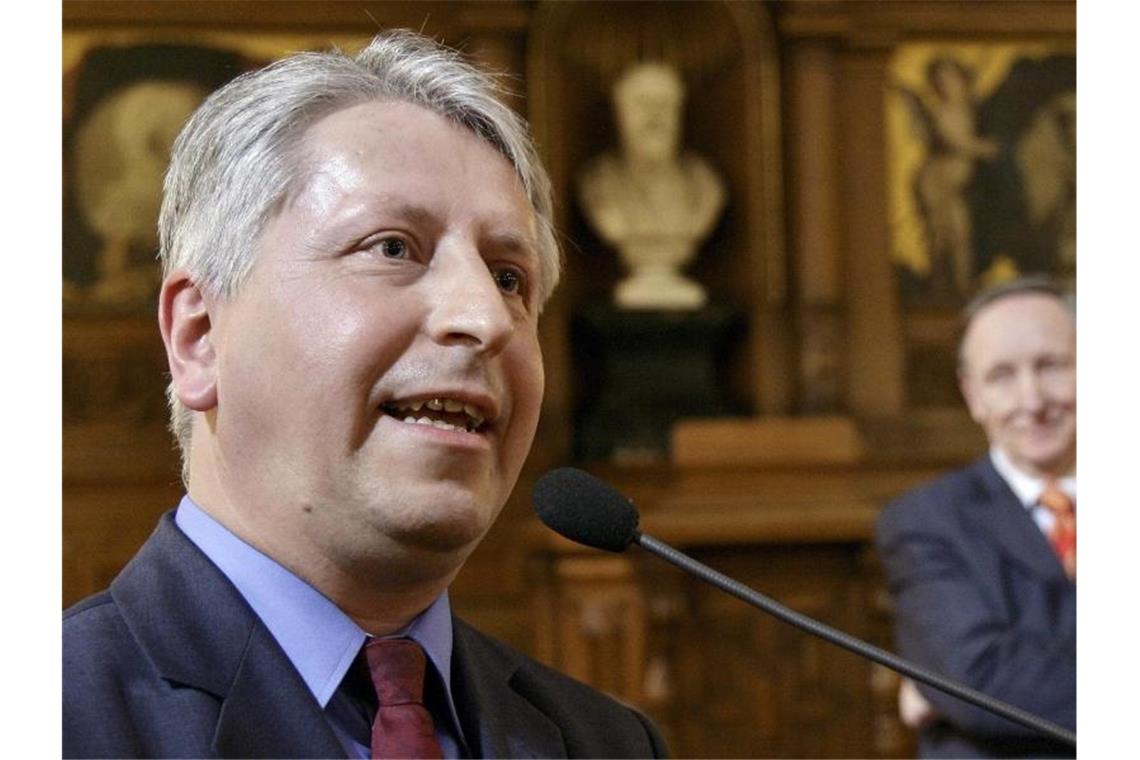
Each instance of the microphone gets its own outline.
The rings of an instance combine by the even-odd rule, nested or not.
[[[552,470],[538,479],[533,492],[534,510],[545,525],[571,541],[594,548],[620,553],[633,543],[670,563],[784,622],[982,709],[1039,732],[1075,748],[1077,734],[1048,720],[959,683],[795,611],[724,575],[638,529],[639,516],[631,501],[609,485],[585,471],[569,467]]]

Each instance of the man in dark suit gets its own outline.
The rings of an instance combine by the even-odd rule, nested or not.
[[[172,425],[182,449],[187,494],[108,589],[64,612],[64,756],[366,757],[371,756],[659,756],[665,749],[654,728],[637,712],[534,662],[453,618],[446,589],[500,511],[519,474],[535,433],[544,385],[536,319],[558,279],[559,256],[551,225],[550,188],[525,126],[497,97],[493,81],[442,47],[411,33],[389,33],[352,58],[340,53],[296,55],[234,81],[206,100],[174,145],[159,225],[164,273],[158,319],[169,361]]]
[[[1076,731],[1076,549],[1075,545],[1076,441],[1075,319],[1070,303],[1046,279],[1026,278],[983,293],[969,306],[960,350],[959,383],[973,419],[984,428],[992,448],[986,457],[902,497],[888,507],[879,520],[877,540],[894,600],[897,646],[905,656],[972,687]],[[1072,749],[927,687],[904,681],[899,705],[905,723],[920,730],[921,757],[1021,757],[1072,756]]]

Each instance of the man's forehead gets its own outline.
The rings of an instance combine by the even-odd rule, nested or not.
[[[439,127],[469,141],[464,144],[476,151],[487,151],[514,185],[517,195],[499,193],[480,198],[468,198],[467,211],[478,209],[489,236],[508,248],[530,250],[538,260],[537,215],[514,166],[492,146],[470,131],[421,106],[401,101],[367,101],[336,110],[311,125],[302,140],[299,177],[289,203],[330,224],[362,224],[379,212],[409,221],[438,224],[451,213],[454,204],[439,205],[450,196],[446,180],[442,184],[433,179],[441,161],[452,167],[463,161],[456,155],[442,157],[405,141],[418,139],[426,131],[437,135]]]
[[[330,150],[328,146],[321,146],[308,155],[302,167],[303,179],[300,183],[295,194],[295,200],[302,202],[314,213],[321,216],[328,216],[346,196],[358,191],[364,184],[364,176],[360,163],[351,159],[351,154],[335,150]]]
[[[971,321],[971,330],[978,326],[983,331],[992,331],[1004,327],[1014,329],[1025,326],[1044,325],[1075,324],[1072,313],[1068,306],[1055,296],[1047,293],[1028,291],[1029,292],[1011,294],[984,306],[976,313]]]
[[[300,140],[300,148],[312,174],[325,170],[326,165],[352,165],[361,168],[369,156],[379,149],[386,152],[397,151],[407,139],[407,134],[394,134],[397,125],[424,123],[443,118],[422,107],[401,101],[379,100],[367,100],[348,104],[325,114],[308,126]]]
[[[415,144],[425,134],[438,134],[440,129],[460,137],[472,151],[488,151],[517,182],[519,191],[530,208],[531,204],[518,170],[495,146],[472,131],[423,106],[400,100],[369,100],[351,104],[324,115],[307,129],[301,140],[302,165],[306,184],[318,183],[342,190],[354,189],[368,181],[368,174],[380,175],[408,168],[420,168],[440,158],[418,150]],[[373,160],[378,153],[383,156],[383,163]]]
[[[1019,341],[1035,336],[1062,347],[1075,339],[1075,321],[1069,308],[1056,297],[1043,293],[1027,292],[1008,296],[985,306],[972,319],[963,341],[964,352],[968,355],[981,351],[992,352],[1019,345]],[[979,359],[988,357],[971,357]]]

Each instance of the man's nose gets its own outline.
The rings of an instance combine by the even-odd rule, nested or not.
[[[470,246],[456,245],[447,251],[439,251],[432,263],[432,275],[425,281],[431,306],[427,322],[427,331],[433,340],[443,345],[467,345],[490,354],[498,353],[506,345],[514,331],[515,321],[503,294],[479,252]]]
[[[1019,374],[1017,389],[1019,405],[1024,409],[1031,412],[1039,411],[1044,405],[1045,396],[1041,379],[1035,371],[1026,371]]]

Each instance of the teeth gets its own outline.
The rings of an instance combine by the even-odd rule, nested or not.
[[[390,406],[393,411],[404,413],[403,421],[410,424],[430,424],[443,429],[473,432],[481,426],[486,419],[478,407],[455,399],[447,398],[434,398],[426,401],[398,402]],[[419,416],[415,414],[425,407],[429,410],[454,414],[463,413],[468,419],[466,426],[462,427],[440,420],[436,420],[429,417]]]
[[[427,417],[415,417],[410,415],[403,418],[403,422],[411,424],[428,425],[449,430],[464,430],[467,428],[462,428],[441,420],[437,420]]]

